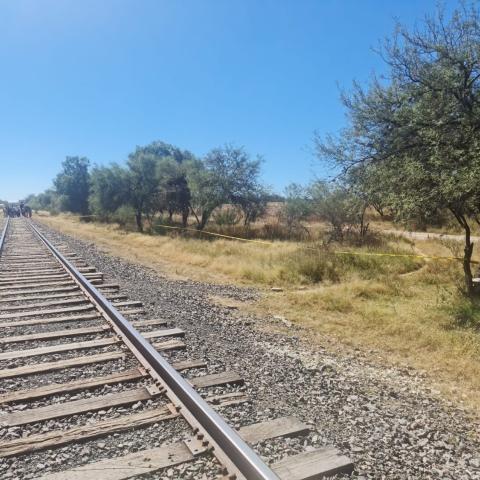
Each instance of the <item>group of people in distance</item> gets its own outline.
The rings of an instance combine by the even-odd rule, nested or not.
[[[3,205],[3,209],[4,217],[20,217],[22,216],[27,218],[31,218],[32,214],[32,210],[30,206],[26,205],[23,201],[18,204],[13,204]]]

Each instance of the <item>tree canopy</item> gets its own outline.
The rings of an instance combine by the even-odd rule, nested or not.
[[[473,248],[470,236],[470,218],[477,218],[480,207],[480,163],[478,130],[480,126],[480,19],[476,8],[465,6],[457,10],[448,21],[440,10],[434,17],[426,17],[423,23],[411,31],[399,25],[392,40],[386,40],[380,52],[389,70],[387,79],[374,78],[366,89],[355,83],[352,91],[341,96],[348,113],[349,126],[338,137],[316,138],[317,151],[320,158],[332,161],[341,168],[343,176],[353,189],[361,192],[391,212],[398,219],[412,218],[416,215],[432,216],[442,209],[449,209],[465,233],[464,265],[466,288],[469,293],[474,292],[470,264]]]
[[[61,200],[63,204],[63,208],[74,213],[79,213],[84,214],[88,213],[88,201],[90,185],[89,170],[90,161],[85,157],[72,156],[74,157],[66,157],[62,164],[62,171],[56,177],[54,181],[54,185],[57,193],[61,196]]]

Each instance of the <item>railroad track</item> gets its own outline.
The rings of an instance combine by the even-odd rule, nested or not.
[[[41,478],[45,480],[87,480],[96,475],[98,479],[117,480],[137,477],[150,478],[195,478],[195,472],[179,476],[179,465],[195,464],[198,459],[212,459],[211,478],[259,480],[263,479],[310,480],[353,471],[352,463],[332,447],[302,452],[268,466],[255,452],[254,446],[276,438],[309,435],[310,427],[294,417],[279,418],[233,430],[220,416],[219,411],[237,406],[250,400],[240,387],[219,395],[208,394],[211,387],[242,385],[243,377],[232,371],[208,373],[208,365],[200,358],[191,358],[185,352],[185,332],[168,323],[168,319],[147,319],[142,304],[130,299],[121,292],[118,284],[105,281],[102,274],[60,243],[54,246],[34,223],[26,218],[6,219],[0,234],[0,457],[0,478]],[[154,443],[147,448],[134,444],[120,455],[89,455],[105,448],[106,441],[115,444],[125,432],[147,433]],[[42,457],[59,459],[53,471],[43,473]],[[205,471],[198,478],[207,478]]]

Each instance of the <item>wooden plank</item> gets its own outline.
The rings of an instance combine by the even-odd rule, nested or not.
[[[54,309],[38,310],[34,312],[22,312],[7,314],[0,314],[0,320],[12,319],[21,318],[25,318],[33,316],[58,315],[65,313],[72,313],[94,309],[94,305],[91,304],[84,306],[73,307]]]
[[[0,280],[0,287],[11,286],[14,288],[18,285],[23,286],[27,284],[31,284],[34,281],[38,281],[42,282],[43,281],[60,280],[64,279],[69,278],[69,275],[65,273],[59,274],[46,274],[42,276],[35,277],[24,279],[10,279]]]
[[[43,480],[90,480],[96,476],[102,480],[124,480],[165,468],[177,465],[194,460],[194,456],[183,441],[166,446],[138,452],[121,457],[101,461],[81,466],[74,469],[50,474],[40,477]]]
[[[189,379],[189,381],[192,385],[197,388],[202,388],[230,384],[243,384],[244,382],[243,378],[239,376],[236,372],[230,371],[220,373],[207,375]]]
[[[11,351],[0,353],[0,360],[5,360],[23,358],[63,352],[83,349],[103,347],[106,346],[113,345],[121,341],[117,338],[112,337],[108,338],[81,342],[75,342],[31,349]]]
[[[7,303],[22,301],[23,302],[36,301],[40,301],[54,299],[63,299],[75,297],[81,298],[85,298],[80,290],[76,290],[78,291],[73,291],[64,293],[39,295],[30,295],[20,296],[8,298],[0,298],[0,304]],[[110,300],[119,300],[126,299],[128,295],[122,294],[105,294],[106,298]],[[48,290],[44,291],[48,293]]]
[[[10,351],[0,353],[0,360],[7,360],[20,358],[24,358],[68,351],[102,347],[116,344],[122,341],[116,337],[109,337],[109,338],[93,340],[82,342],[74,342],[30,349]],[[163,351],[177,349],[185,349],[186,347],[185,343],[176,339],[168,340],[168,341],[152,344],[159,351]]]
[[[74,392],[111,384],[126,382],[139,379],[147,375],[144,371],[138,368],[123,371],[100,377],[96,377],[88,379],[83,379],[66,383],[53,384],[31,389],[22,390],[6,394],[0,395],[0,404],[22,401],[29,401],[35,399],[54,395]]]
[[[114,302],[113,304],[116,308],[121,307],[142,307],[143,305],[141,301],[124,301],[120,302]]]
[[[16,336],[4,337],[0,338],[0,344],[8,344],[28,341],[47,340],[65,337],[65,338],[90,334],[101,333],[112,329],[111,327],[106,325],[99,326],[74,329],[69,329],[38,333]]]
[[[96,272],[92,273],[87,273],[83,274],[84,277],[90,281],[93,281],[93,279],[103,279],[104,275],[102,272]]]
[[[6,274],[0,274],[0,282],[18,282],[22,280],[30,280],[28,281],[37,280],[41,280],[45,278],[51,279],[52,276],[65,275],[65,270],[60,268],[51,268],[39,273],[31,273],[27,271],[13,273],[9,272]]]
[[[150,399],[155,396],[145,387],[141,388],[100,396],[71,401],[5,414],[0,414],[0,426],[9,427],[25,425],[31,423],[65,417],[82,413],[108,409],[114,407],[123,406]]]
[[[245,393],[241,392],[233,392],[231,393],[206,397],[205,400],[212,404],[213,407],[217,409],[222,408],[228,406],[241,404],[249,401],[249,397]]]
[[[11,303],[20,301],[24,302],[35,301],[40,301],[52,299],[63,298],[69,298],[74,297],[85,298],[80,291],[73,291],[71,292],[62,293],[56,294],[52,294],[28,295],[0,299],[0,304],[7,303]]]
[[[89,379],[83,379],[76,381],[66,383],[54,384],[31,389],[22,390],[6,394],[0,395],[0,404],[21,401],[30,400],[38,398],[92,388],[103,385],[125,382],[138,379],[146,375],[142,369],[135,368],[130,370],[120,372],[100,377],[96,377]],[[202,360],[189,360],[187,361],[175,362],[170,365],[178,371],[182,371],[195,368],[206,368],[206,362]]]
[[[55,265],[59,265],[58,261],[57,261],[50,255],[45,255],[39,258],[33,257],[28,260],[13,258],[9,260],[6,257],[4,262],[1,262],[7,266],[24,267],[28,268],[32,266]],[[71,259],[71,262],[78,266],[86,266],[87,264],[85,261],[79,258]],[[42,258],[44,259],[42,262]]]
[[[205,361],[197,359],[198,360],[191,360],[176,362],[171,364],[176,370],[181,371],[189,369],[198,368],[205,368],[207,365]]]
[[[150,331],[142,333],[142,336],[147,339],[157,338],[162,337],[182,337],[186,334],[185,333],[182,329],[178,328],[172,328],[168,329],[165,329]]]
[[[2,312],[8,312],[22,310],[37,309],[42,308],[59,306],[66,305],[74,305],[89,302],[89,300],[85,297],[78,297],[80,298],[72,299],[60,300],[27,304],[10,306],[2,307]]]
[[[4,262],[0,263],[0,266],[7,271],[12,270],[18,271],[19,270],[30,270],[34,268],[42,269],[40,268],[58,267],[58,262],[54,261],[46,261],[42,262],[37,261],[33,262]]]
[[[0,323],[0,327],[4,328],[13,327],[32,325],[48,324],[82,320],[92,320],[100,318],[104,318],[97,312],[94,312],[89,314],[75,315],[66,316],[60,317],[51,317],[39,319],[33,319],[18,321],[13,321]]]
[[[28,276],[33,275],[42,274],[42,273],[55,271],[59,272],[66,271],[57,263],[39,263],[41,264],[27,266],[23,267],[2,267],[1,270],[5,274],[2,277],[8,274],[13,276],[22,275]],[[96,271],[95,267],[77,267],[78,270],[83,273],[93,273]]]
[[[102,290],[109,289],[113,289],[117,290],[120,288],[119,285],[120,284],[115,284],[112,283],[108,284],[103,284],[98,287],[98,289]]]
[[[44,480],[89,480],[96,474],[101,476],[102,480],[124,480],[165,468],[194,460],[195,458],[183,441],[171,445],[138,452],[113,459],[103,460],[99,462],[91,463],[68,471],[53,473],[40,478]]]
[[[36,282],[35,284],[31,284],[12,286],[0,286],[0,292],[8,291],[25,290],[29,290],[34,289],[41,286],[44,287],[70,286],[75,285],[75,284],[72,280],[67,280],[59,282]]]
[[[283,480],[317,480],[326,478],[338,474],[350,474],[353,470],[354,466],[350,459],[333,447],[326,447],[313,451],[303,453],[286,458],[272,465],[272,470]]]
[[[55,288],[31,289],[27,293],[31,295],[37,294],[57,292],[69,292],[76,291],[80,292],[79,287],[71,282],[69,282],[66,286]],[[13,296],[17,296],[21,294],[21,292],[0,292],[0,298],[3,298],[7,299]]]
[[[186,347],[185,343],[179,340],[174,339],[163,342],[152,344],[153,347],[158,351],[163,351],[181,349],[185,349]]]
[[[0,442],[0,457],[8,457],[60,446],[68,444],[75,441],[90,439],[134,429],[150,425],[162,421],[178,417],[178,414],[173,414],[168,407],[161,407],[156,409],[130,415],[123,416],[110,420],[105,420],[66,430],[59,430],[46,433],[36,434],[6,442]]]
[[[0,277],[2,280],[10,278],[29,277],[43,274],[48,273],[53,273],[65,272],[58,264],[56,265],[47,266],[45,265],[28,268],[2,268],[1,271]]]
[[[136,320],[131,322],[132,325],[137,327],[148,326],[165,326],[169,323],[167,321],[159,319],[154,319],[150,320]]]
[[[311,428],[295,417],[289,416],[263,422],[243,427],[239,431],[240,434],[246,442],[253,444],[269,439],[281,437],[288,437],[306,435],[310,432]]]
[[[35,365],[30,365],[0,370],[0,379],[11,378],[28,375],[42,373],[69,368],[85,366],[89,364],[98,363],[125,358],[125,352],[107,352],[94,355],[84,356],[52,362],[47,362]]]
[[[154,472],[160,469],[194,460],[195,456],[205,452],[205,448],[201,447],[193,454],[184,441],[169,445],[141,451],[76,467],[70,470],[48,474],[42,477],[41,480],[88,480],[97,475],[101,475],[102,480],[125,480],[136,476]],[[243,439],[247,441],[254,431],[258,432],[255,438],[257,442],[273,438],[290,436],[291,430],[282,429],[282,421],[292,424],[291,417],[284,418],[249,426],[242,428],[238,432]],[[273,428],[274,423],[279,426],[279,431]],[[294,434],[300,434],[296,430]]]
[[[137,309],[133,309],[131,310],[129,309],[118,308],[116,309],[124,315],[133,315],[144,314],[146,313],[144,309],[143,308]]]

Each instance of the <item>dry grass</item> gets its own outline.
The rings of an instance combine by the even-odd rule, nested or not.
[[[455,296],[450,287],[433,284],[425,284],[413,275],[404,279],[398,278],[383,282],[359,280],[303,291],[289,291],[272,299],[268,297],[262,301],[261,310],[272,312],[281,312],[290,320],[312,329],[318,333],[336,337],[340,342],[362,348],[372,348],[389,362],[409,365],[424,371],[434,379],[440,389],[476,408],[480,407],[478,396],[480,385],[480,335],[472,329],[454,328],[452,312],[446,307]]]
[[[457,288],[461,272],[457,262],[441,261],[424,262],[406,258],[330,255],[317,259],[314,255],[326,255],[321,252],[307,252],[296,242],[279,242],[272,246],[218,240],[214,242],[126,233],[111,225],[82,224],[73,217],[43,217],[43,222],[59,230],[96,243],[112,254],[147,265],[169,274],[205,281],[238,283],[258,286],[266,291],[263,299],[254,305],[244,306],[258,312],[285,316],[289,320],[305,326],[310,342],[324,342],[326,336],[336,339],[339,345],[353,346],[366,350],[375,349],[372,359],[414,367],[427,373],[436,387],[456,400],[480,411],[480,332],[474,328],[460,328],[456,318],[466,316],[467,320],[480,318],[480,306],[468,307],[459,295]],[[433,240],[415,242],[415,247],[389,244],[389,250],[423,252],[430,255],[449,255],[448,248]],[[266,286],[281,285],[285,291],[273,293]]]
[[[297,242],[282,241],[270,243],[242,242],[220,239],[213,240],[176,236],[148,235],[125,231],[114,224],[87,223],[79,222],[77,217],[63,215],[43,218],[43,222],[66,233],[78,235],[103,247],[108,251],[132,260],[153,266],[158,265],[169,273],[201,280],[229,282],[260,286],[282,286],[287,287],[313,284],[320,281],[335,282],[356,273],[363,278],[370,278],[380,271],[387,273],[403,273],[414,270],[418,267],[419,261],[402,257],[386,262],[377,257],[338,255],[314,244],[307,245]],[[387,248],[392,251],[410,252],[410,248],[406,242],[403,249],[395,245],[383,245],[376,248],[381,249]],[[364,248],[365,252],[375,250],[371,248]]]

